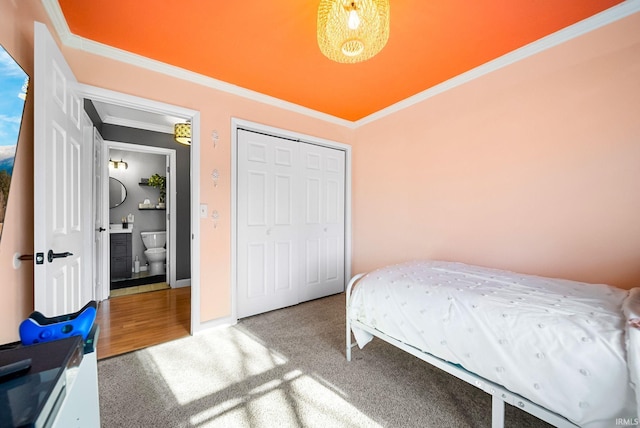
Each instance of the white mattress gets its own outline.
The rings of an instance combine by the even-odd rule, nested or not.
[[[627,323],[622,307],[630,292],[612,287],[525,275],[449,262],[423,261],[392,266],[369,273],[355,285],[350,301],[350,317],[376,329],[400,341],[445,360],[455,363],[585,427],[615,427],[616,418],[637,418],[636,396],[631,384],[626,359],[626,346],[636,343],[634,355],[638,353],[637,342],[624,337]],[[371,335],[354,327],[354,335],[361,348],[371,339]]]

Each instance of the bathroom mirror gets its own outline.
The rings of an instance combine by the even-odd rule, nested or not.
[[[109,208],[114,208],[122,204],[126,198],[127,194],[127,190],[123,183],[113,177],[109,177]]]

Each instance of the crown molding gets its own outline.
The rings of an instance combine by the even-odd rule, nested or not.
[[[105,124],[121,126],[168,134],[173,134],[174,131],[173,126],[153,123],[146,121],[142,121],[130,118],[125,118],[111,115],[106,109],[104,102],[94,102],[93,105],[102,123]]]
[[[561,44],[565,42],[640,11],[640,0],[626,0],[626,1],[588,18],[531,43],[484,64],[410,97],[354,122],[356,128],[400,111],[442,93],[492,72],[531,56]]]
[[[45,9],[62,43],[66,46],[150,70],[234,95],[304,115],[349,128],[355,127],[353,122],[324,113],[235,85],[222,81],[139,55],[74,35],[70,30],[60,7],[58,0],[42,0]]]
[[[77,36],[71,33],[60,7],[58,0],[41,0],[62,43],[67,46],[157,72],[241,97],[325,121],[351,129],[355,129],[402,110],[475,79],[519,61],[640,11],[640,0],[627,0],[604,11],[513,51],[403,100],[356,121],[347,120],[225,82],[158,61]]]
[[[107,115],[103,119],[103,123],[106,124],[114,125],[145,130],[150,131],[167,134],[173,134],[174,131],[172,127],[166,126],[155,125],[144,122],[122,118]]]

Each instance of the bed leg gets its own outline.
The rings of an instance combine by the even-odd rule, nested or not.
[[[492,395],[492,428],[504,428],[504,401],[496,395]]]
[[[351,337],[351,326],[349,313],[350,311],[350,298],[352,289],[355,283],[366,274],[362,273],[354,276],[349,282],[345,291],[346,297],[345,303],[346,315],[346,357],[347,361],[351,361],[351,348],[356,344],[352,344]]]
[[[346,358],[349,363],[351,360],[351,351],[352,347],[351,342],[351,334],[350,323],[347,317],[346,330]]]

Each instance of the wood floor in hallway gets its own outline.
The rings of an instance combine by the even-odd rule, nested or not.
[[[103,359],[190,335],[190,312],[191,287],[185,287],[177,288],[116,297],[100,302],[97,314],[96,321],[100,327],[100,332],[98,337],[97,354],[98,359]]]

